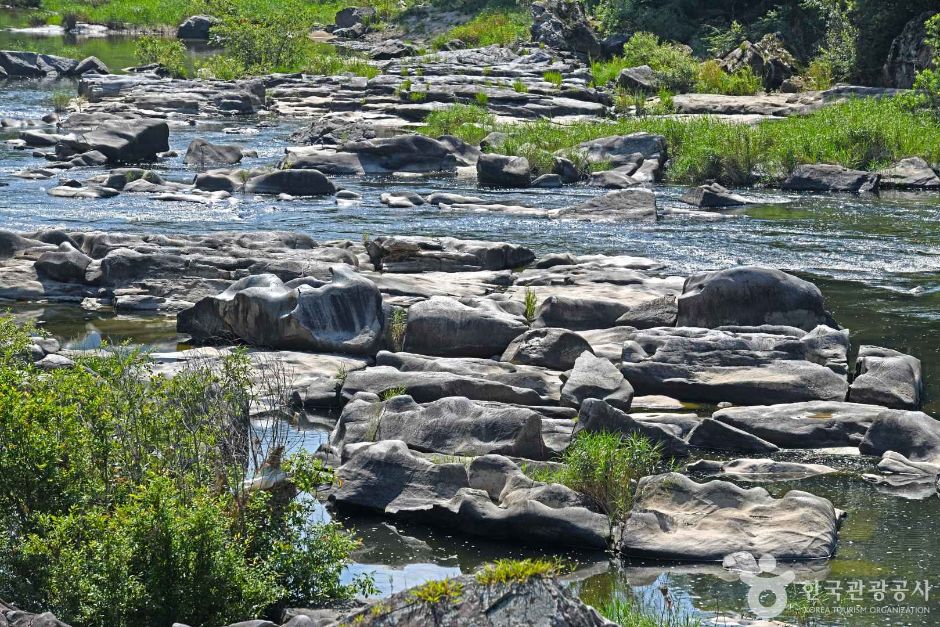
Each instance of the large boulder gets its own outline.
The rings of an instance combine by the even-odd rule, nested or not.
[[[677,472],[641,478],[637,488],[633,509],[624,525],[620,548],[623,555],[630,557],[690,561],[722,561],[730,554],[745,550],[756,557],[770,555],[779,560],[828,559],[835,553],[839,523],[843,514],[826,499],[794,489],[777,500],[761,487],[745,489],[724,481],[712,481],[700,484]]]
[[[879,417],[896,415],[904,412],[874,406],[843,402],[812,401],[761,406],[723,408],[712,415],[713,419],[754,435],[781,448],[806,449],[859,446],[871,426]]]
[[[508,270],[527,265],[536,258],[532,250],[523,246],[502,242],[457,239],[449,237],[436,238],[416,236],[383,236],[369,239],[365,246],[370,259],[376,269],[387,273],[408,272],[406,273],[435,271],[452,272],[487,270]]]
[[[446,143],[423,135],[407,134],[391,137],[345,142],[332,148],[290,148],[281,163],[281,168],[306,169],[315,169],[330,175],[344,175],[389,174],[397,172],[426,173],[436,172],[455,173],[458,166],[471,165]]]
[[[501,357],[501,361],[517,364],[539,366],[555,370],[565,371],[574,367],[576,361],[585,351],[593,352],[589,343],[581,336],[567,329],[553,328],[536,328],[525,332],[512,341]]]
[[[874,404],[899,409],[918,410],[922,405],[922,396],[924,387],[920,360],[914,357],[894,350],[872,346],[862,345],[856,363],[856,377],[849,389],[849,400],[853,402]]]
[[[822,192],[845,192],[849,193],[876,192],[879,188],[879,175],[863,171],[849,169],[839,165],[819,164],[805,164],[797,166],[786,180],[782,183],[782,189],[789,191]]]
[[[42,253],[33,266],[40,277],[47,277],[55,281],[84,283],[88,266],[92,262],[91,258],[75,248],[69,242],[62,242],[57,250]]]
[[[710,402],[730,402],[743,405],[821,400],[844,401],[848,390],[847,363],[848,338],[846,334],[821,325],[809,333],[790,327],[730,327],[726,329],[710,329],[687,327],[632,330],[625,334],[621,371],[639,395],[659,394],[687,401]]]
[[[928,43],[925,23],[936,11],[927,11],[911,19],[892,43],[883,71],[884,82],[886,86],[902,89],[910,89],[913,85],[918,72],[927,68],[932,67],[934,52]]]
[[[366,25],[374,19],[376,15],[376,10],[372,7],[365,6],[363,7],[349,7],[342,9],[336,13],[334,22],[337,28],[344,28],[342,29],[352,28],[358,25]]]
[[[581,155],[589,163],[608,163],[615,168],[631,164],[636,166],[648,160],[660,162],[665,160],[667,153],[667,144],[664,136],[645,132],[635,132],[625,135],[619,135],[607,136],[583,142],[575,146],[574,150]]]
[[[156,160],[158,153],[169,151],[169,128],[166,121],[157,119],[140,118],[134,120],[105,122],[80,137],[78,149],[61,141],[56,145],[56,154],[71,156],[78,153],[94,150],[105,155],[109,163],[131,163]]]
[[[567,585],[554,580],[535,577],[519,582],[482,584],[474,576],[463,576],[450,580],[452,589],[460,589],[459,596],[443,599],[437,603],[415,602],[415,590],[405,590],[342,618],[337,624],[367,627],[390,627],[402,625],[434,625],[438,627],[463,627],[469,625],[480,627],[500,627],[524,624],[531,627],[605,627],[615,625],[602,617],[597,611],[580,600]]]
[[[522,188],[529,187],[531,183],[531,173],[529,163],[525,157],[521,157],[492,154],[482,154],[477,161],[476,166],[478,184],[484,187],[505,188]]]
[[[681,198],[681,202],[703,208],[722,208],[739,206],[748,204],[748,200],[738,194],[734,193],[717,183],[710,183],[699,187],[691,188],[684,193]]]
[[[561,401],[563,405],[579,408],[586,399],[600,399],[612,406],[625,411],[629,411],[633,396],[633,389],[615,365],[605,358],[595,356],[591,350],[585,350],[576,360],[567,380],[561,390]]]
[[[861,453],[869,455],[882,455],[888,451],[893,451],[902,455],[913,462],[924,462],[940,464],[940,422],[921,412],[893,410],[882,410],[872,422],[859,447]]]
[[[35,78],[75,76],[79,62],[73,59],[54,55],[49,55],[26,51],[0,50],[0,76],[7,78]]]
[[[531,8],[533,20],[530,33],[533,42],[544,44],[551,48],[579,53],[595,59],[600,58],[603,54],[603,47],[588,22],[580,3],[575,0],[546,0],[542,2],[533,2]]]
[[[538,545],[546,542],[595,549],[607,548],[610,530],[607,517],[576,504],[580,499],[564,486],[551,487],[526,478],[514,464],[504,464],[508,478],[496,500],[486,489],[493,487],[492,473],[488,473],[485,480],[472,482],[466,467],[459,463],[437,463],[410,451],[404,442],[391,440],[346,447],[347,460],[336,470],[337,486],[329,497],[337,506],[376,511],[387,515],[439,526],[471,535]]]
[[[219,19],[212,16],[204,15],[195,15],[185,19],[177,29],[177,38],[181,39],[202,40],[208,40],[210,37],[210,32],[211,28],[220,23]]]
[[[631,188],[616,191],[595,197],[573,206],[561,209],[558,213],[559,217],[599,222],[634,221],[657,221],[657,208],[655,195],[653,191],[643,188]]]
[[[429,355],[477,357],[489,357],[502,354],[513,340],[527,329],[524,318],[508,313],[500,307],[496,301],[488,299],[466,299],[462,301],[442,296],[435,296],[412,306],[409,310],[403,350]]]
[[[727,54],[720,62],[722,69],[731,74],[745,68],[750,68],[754,74],[762,80],[764,86],[767,91],[778,90],[785,80],[793,76],[796,72],[796,60],[785,48],[777,35],[769,34],[756,44],[746,40]]]
[[[278,170],[253,177],[246,183],[246,191],[250,193],[263,194],[287,194],[293,196],[310,196],[333,195],[336,190],[332,182],[320,171],[313,169],[287,169],[285,170]]]
[[[221,145],[213,144],[203,139],[193,139],[189,145],[183,161],[188,165],[201,167],[221,165],[233,165],[239,163],[243,157],[243,151],[239,146],[231,145]]]
[[[354,401],[345,407],[331,435],[331,444],[338,448],[348,444],[386,440],[402,440],[411,450],[449,455],[476,456],[494,453],[532,459],[545,459],[549,452],[541,437],[541,415],[529,409],[508,404],[476,402],[465,398],[451,397],[421,405],[408,396],[398,396],[386,401],[374,402]]]
[[[903,159],[891,166],[878,172],[881,188],[906,189],[926,189],[935,190],[940,189],[940,178],[931,166],[925,161],[917,156],[911,158]]]
[[[380,343],[385,320],[381,295],[375,285],[345,264],[331,266],[332,281],[325,283],[305,279],[286,284],[272,274],[250,276],[236,282],[220,294],[204,298],[177,316],[177,327],[180,332],[190,334],[194,342],[203,343],[238,340],[254,345],[274,348],[362,354],[374,353]]]
[[[756,453],[770,453],[780,450],[777,446],[745,431],[710,418],[696,425],[688,435],[687,440],[689,446],[710,450]]]
[[[640,93],[649,94],[656,93],[659,88],[659,82],[654,72],[650,66],[645,65],[629,68],[624,68],[620,73],[617,79],[617,86],[629,93]]]
[[[714,328],[727,325],[738,326],[785,325],[809,331],[819,325],[837,326],[829,313],[825,310],[823,296],[815,285],[779,270],[754,266],[741,266],[724,270],[694,274],[685,281],[682,294],[678,299],[678,326]]]
[[[629,414],[614,407],[600,399],[587,399],[582,403],[574,433],[575,435],[581,432],[604,432],[619,433],[625,436],[636,434],[643,436],[660,446],[664,455],[672,457],[680,457],[688,454],[688,445],[680,436],[679,432],[665,424],[648,420],[641,420],[641,414]]]

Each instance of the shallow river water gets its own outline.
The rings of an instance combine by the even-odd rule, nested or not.
[[[560,207],[603,192],[589,187],[495,193],[478,190],[474,180],[441,178],[412,181],[393,179],[337,179],[337,185],[362,193],[361,203],[338,205],[332,198],[277,202],[269,198],[240,197],[210,206],[182,203],[156,203],[134,193],[93,201],[52,198],[43,192],[51,183],[16,179],[11,172],[41,165],[28,151],[15,151],[0,142],[0,202],[0,228],[21,231],[43,227],[184,233],[230,230],[280,229],[304,232],[322,240],[394,233],[504,240],[528,245],[538,252],[616,253],[647,256],[665,262],[669,272],[681,274],[739,264],[761,264],[788,270],[819,285],[838,322],[851,330],[853,347],[870,343],[909,352],[922,360],[928,387],[927,412],[940,416],[940,194],[888,194],[872,197],[754,193],[763,202],[725,216],[681,211],[680,188],[659,187],[656,191],[665,216],[657,223],[594,224],[487,214],[445,213],[433,207],[390,209],[379,202],[379,193],[401,189],[495,195],[508,204]],[[857,476],[872,467],[868,460],[828,460],[847,471],[838,476],[766,485],[773,494],[799,488],[826,497],[850,515],[842,529],[837,559],[811,568],[829,589],[840,582],[844,608],[859,605],[865,613],[821,617],[815,625],[940,625],[940,547],[935,530],[940,522],[940,499],[934,494],[917,501],[881,493]],[[383,596],[428,579],[469,571],[493,557],[533,554],[516,548],[393,524],[385,519],[344,519],[366,542],[348,573],[372,572]],[[681,613],[747,612],[747,587],[719,569],[656,564],[611,565],[603,555],[569,555],[584,568],[576,585],[586,600],[598,603],[615,595],[633,595],[661,608],[660,586],[666,585]],[[104,339],[130,341],[166,350],[186,339],[176,336],[172,319],[88,313],[72,307],[16,307],[19,316],[34,318],[73,347],[90,348]],[[246,165],[272,164],[282,155],[289,134],[302,123],[282,121],[269,128],[256,128],[257,120],[239,119],[171,130],[171,147],[183,154],[190,140],[199,136],[215,142],[240,143],[259,151]],[[0,86],[0,117],[37,118],[51,110],[50,94],[64,85],[17,83]],[[156,166],[166,178],[183,181],[193,176],[178,157]],[[321,430],[293,434],[314,449],[325,435]],[[885,601],[872,595],[871,583],[889,582]],[[866,587],[858,600],[848,598],[847,590],[861,580]],[[883,613],[882,606],[912,607],[906,613]],[[924,597],[916,582],[939,586]],[[895,580],[906,582],[903,602],[892,597],[901,592]],[[97,172],[93,169],[69,174],[85,178]],[[798,596],[799,587],[790,587],[791,598]]]

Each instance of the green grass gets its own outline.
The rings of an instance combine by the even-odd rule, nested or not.
[[[454,135],[470,143],[477,144],[488,134],[493,131],[496,125],[494,116],[483,107],[473,104],[456,104],[444,109],[434,111],[426,118],[424,126],[420,129],[422,133],[435,138],[445,135]]]
[[[552,84],[557,88],[560,88],[563,78],[562,74],[560,72],[552,70],[553,71],[547,71],[543,73],[543,80]]]
[[[449,41],[459,39],[471,47],[482,47],[492,45],[510,45],[528,38],[531,21],[531,12],[526,10],[486,9],[468,22],[455,27],[432,40],[432,47],[439,49],[446,45]]]
[[[475,576],[478,583],[485,585],[516,583],[524,583],[534,577],[543,578],[554,577],[562,573],[564,569],[560,561],[556,560],[533,559],[528,558],[521,560],[502,559],[490,564],[485,565]]]
[[[749,65],[731,74],[726,73],[714,59],[701,64],[699,69],[695,87],[696,92],[703,93],[734,95],[753,95],[762,89],[762,82],[753,72]]]
[[[678,617],[671,613],[656,614],[651,611],[645,610],[632,601],[622,598],[614,598],[600,605],[596,608],[604,617],[622,627],[699,627],[702,623],[695,619],[684,617]]]
[[[442,602],[458,602],[463,592],[463,584],[450,579],[430,581],[414,588],[410,592],[411,596],[421,602],[433,605],[436,605]]]
[[[538,300],[537,296],[533,290],[527,287],[524,294],[524,306],[525,318],[530,325],[535,319],[538,306]]]
[[[553,152],[568,150],[582,142],[602,137],[643,131],[664,135],[672,162],[666,177],[676,183],[696,184],[712,179],[727,185],[746,185],[773,182],[788,175],[797,165],[808,163],[830,163],[858,169],[876,170],[905,157],[919,156],[931,163],[940,162],[940,125],[930,114],[909,110],[902,100],[861,98],[830,106],[807,115],[763,122],[756,125],[735,125],[713,118],[676,119],[659,117],[625,118],[608,122],[580,122],[569,125],[559,125],[543,120],[494,128],[507,134],[507,139],[500,149],[502,153],[527,157],[534,168],[549,168]],[[465,126],[453,125],[450,130],[467,141],[473,141],[479,134],[463,136]]]

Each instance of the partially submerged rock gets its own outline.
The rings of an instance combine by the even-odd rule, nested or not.
[[[655,194],[650,190],[642,188],[631,188],[613,192],[593,198],[574,206],[563,209],[558,212],[558,217],[599,222],[614,222],[624,220],[649,221],[656,221],[657,215]]]
[[[494,154],[482,154],[476,162],[477,179],[479,184],[484,187],[503,188],[522,188],[529,187],[531,183],[531,171],[527,158]]]
[[[861,453],[871,455],[881,455],[888,451],[894,451],[915,462],[940,463],[940,422],[921,412],[883,409],[874,418],[859,446]]]
[[[860,347],[856,365],[856,376],[850,387],[848,400],[852,402],[876,404],[897,409],[905,409],[916,410],[921,408],[924,384],[922,379],[921,362],[915,357],[889,349],[864,345]]]
[[[925,161],[918,157],[903,159],[888,168],[878,171],[881,188],[906,189],[915,189],[935,190],[940,189],[940,178],[931,166]]]
[[[721,561],[731,553],[746,551],[756,556],[771,555],[779,560],[828,559],[835,553],[839,523],[842,513],[827,500],[805,492],[793,490],[776,500],[760,487],[745,489],[724,481],[713,481],[700,484],[676,472],[642,478],[637,488],[633,510],[624,525],[620,550],[627,557],[699,561]]]
[[[749,204],[748,200],[742,196],[732,192],[717,183],[710,183],[699,187],[691,188],[685,192],[681,198],[682,202],[702,208],[722,208],[739,206]]]
[[[798,165],[782,185],[782,189],[789,191],[820,192],[847,192],[851,193],[870,192],[877,192],[879,185],[879,176],[865,171],[853,170],[837,165],[820,164],[812,165]]]
[[[784,481],[804,479],[810,477],[838,472],[835,468],[826,465],[779,461],[766,458],[759,459],[738,459],[727,461],[699,460],[686,466],[687,471],[692,472],[726,476],[737,480],[752,481]]]

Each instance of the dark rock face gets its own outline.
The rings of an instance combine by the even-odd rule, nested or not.
[[[212,16],[202,15],[194,15],[184,20],[179,26],[177,30],[177,39],[204,40],[208,40],[210,36],[210,29],[219,23],[218,19]]]
[[[845,333],[821,326],[809,333],[790,327],[734,327],[710,330],[696,327],[656,328],[644,330],[631,330],[625,335],[621,371],[639,395],[660,394],[682,400],[704,402],[730,402],[743,405],[821,400],[840,401],[845,399],[848,390],[846,358],[848,339]]]
[[[903,89],[910,89],[913,85],[918,71],[931,67],[933,58],[933,52],[930,46],[925,42],[926,36],[925,22],[932,16],[934,12],[928,11],[913,18],[907,23],[901,33],[892,43],[883,71],[883,79],[886,86]]]
[[[820,164],[812,165],[807,164],[797,166],[787,179],[782,183],[782,189],[789,191],[828,192],[844,192],[848,193],[877,192],[880,180],[878,175],[863,171],[853,170],[837,165]]]
[[[495,301],[488,299],[478,299],[462,302],[452,298],[435,296],[412,306],[409,311],[404,346],[406,351],[429,355],[475,357],[489,357],[502,354],[513,340],[528,328],[521,317],[505,312]]]
[[[713,419],[706,419],[693,428],[689,434],[687,440],[690,446],[709,450],[734,451],[765,454],[777,451],[779,447],[752,434]]]
[[[532,41],[560,50],[567,50],[597,58],[601,57],[604,51],[600,42],[588,23],[580,4],[573,0],[548,0],[532,4],[533,23],[531,29]]]
[[[522,188],[529,187],[531,183],[531,172],[527,158],[492,154],[482,154],[476,162],[477,178],[480,185],[485,187],[504,188]]]
[[[267,194],[287,194],[293,196],[310,196],[333,195],[336,190],[332,182],[322,173],[315,169],[289,170],[278,170],[251,178],[246,185],[246,191],[250,193]]]
[[[657,327],[667,327],[676,325],[678,312],[677,298],[671,294],[630,307],[614,323],[619,326],[627,326],[639,329],[647,329]]]
[[[448,272],[513,269],[529,264],[536,257],[529,248],[503,242],[492,242],[473,240],[462,240],[448,237],[438,238],[411,236],[384,236],[370,239],[366,246],[370,259],[376,268],[388,273],[405,272],[443,271]]]
[[[93,130],[83,135],[77,140],[62,139],[56,145],[56,155],[61,158],[69,157],[88,151],[97,151],[106,156],[108,162],[117,164],[142,162],[155,160],[158,154],[169,150],[169,127],[164,120],[140,118],[132,121],[107,121],[99,125]]]
[[[687,190],[681,198],[682,202],[702,208],[721,208],[745,205],[749,202],[743,197],[730,191],[717,183],[712,183]]]
[[[678,326],[711,328],[729,325],[740,326],[784,325],[809,331],[819,325],[837,326],[829,313],[825,311],[822,294],[815,285],[779,270],[754,266],[743,266],[720,271],[699,273],[688,277],[678,301]]]
[[[721,561],[733,552],[746,551],[756,556],[768,554],[780,560],[827,559],[835,553],[839,522],[843,514],[827,500],[795,489],[776,500],[762,488],[743,489],[729,482],[716,481],[700,484],[678,473],[643,477],[638,484],[633,510],[625,524],[621,549],[623,555],[644,558],[701,561]]]
[[[869,455],[881,455],[889,451],[894,451],[915,462],[924,462],[940,464],[940,422],[921,412],[892,410],[882,410],[873,421],[859,446],[861,453]]]
[[[335,24],[337,28],[351,28],[357,25],[364,25],[371,21],[375,17],[376,13],[375,9],[371,7],[347,7],[337,12],[335,16]]]
[[[596,549],[607,548],[609,528],[607,517],[579,505],[580,497],[565,487],[539,483],[525,477],[515,464],[504,458],[500,464],[487,464],[489,471],[470,474],[462,464],[450,463],[436,464],[426,458],[417,456],[401,441],[390,440],[347,447],[348,459],[337,469],[338,485],[329,498],[338,506],[372,510],[388,515],[458,530],[468,534],[526,543],[552,542],[557,544]],[[492,476],[497,468],[505,477],[502,490],[497,494],[489,494],[499,482]],[[478,458],[473,464],[487,463],[487,458]]]
[[[36,260],[35,267],[38,274],[62,282],[84,282],[86,270],[92,259],[83,253],[77,250],[67,242],[62,242],[57,251],[44,253]]]
[[[659,83],[652,68],[647,65],[643,65],[633,68],[626,68],[621,71],[617,79],[617,85],[630,93],[636,93],[638,92],[650,94],[655,93],[659,87]]]
[[[575,428],[575,435],[581,431],[592,432],[604,431],[626,435],[637,433],[661,445],[664,456],[681,457],[688,454],[688,445],[675,431],[664,425],[638,419],[641,415],[629,414],[614,407],[602,400],[594,399],[587,399],[581,405],[578,422]]]
[[[388,627],[408,625],[435,625],[439,627],[463,627],[469,625],[484,627],[500,627],[524,623],[533,627],[604,627],[613,625],[571,593],[567,587],[548,579],[534,578],[522,583],[482,585],[472,576],[455,578],[455,585],[462,586],[459,599],[444,601],[438,604],[416,603],[411,591],[406,590],[381,601],[374,608],[366,608],[341,619],[338,624],[353,624],[368,627]]]
[[[229,145],[216,145],[202,139],[194,139],[188,147],[183,161],[188,165],[203,167],[213,165],[233,165],[239,163],[243,157],[243,151],[239,146]]]
[[[301,280],[296,286],[285,284],[272,274],[250,276],[236,282],[219,295],[207,297],[178,315],[177,326],[180,332],[191,334],[195,343],[238,340],[265,347],[359,354],[376,352],[384,324],[381,294],[373,283],[345,265],[331,266],[332,281],[325,283],[310,279]]]
[[[872,346],[861,346],[856,364],[856,377],[850,388],[849,400],[853,402],[874,404],[897,409],[917,410],[921,408],[924,387],[920,360],[912,356],[889,349]]]
[[[340,449],[343,445],[384,440],[403,440],[412,451],[450,455],[477,456],[495,453],[531,459],[545,459],[549,451],[542,439],[540,414],[526,408],[510,405],[476,402],[460,397],[444,398],[421,406],[408,396],[399,396],[383,402],[354,401],[345,407],[331,435],[331,445]]]
[[[574,367],[576,361],[585,351],[593,352],[589,343],[581,336],[565,329],[553,328],[540,328],[528,330],[513,340],[501,357],[501,361],[519,364],[538,366],[561,371],[568,370]]]
[[[77,77],[87,74],[107,74],[108,70],[106,66],[94,57],[89,57],[81,61],[59,56],[42,54],[25,51],[0,50],[0,77],[11,78]]]
[[[756,44],[746,41],[726,55],[720,62],[723,69],[729,73],[733,73],[745,67],[750,67],[754,74],[762,79],[765,89],[769,91],[779,89],[783,82],[796,73],[796,62],[792,55],[784,48],[783,44],[776,35],[769,34]]]

